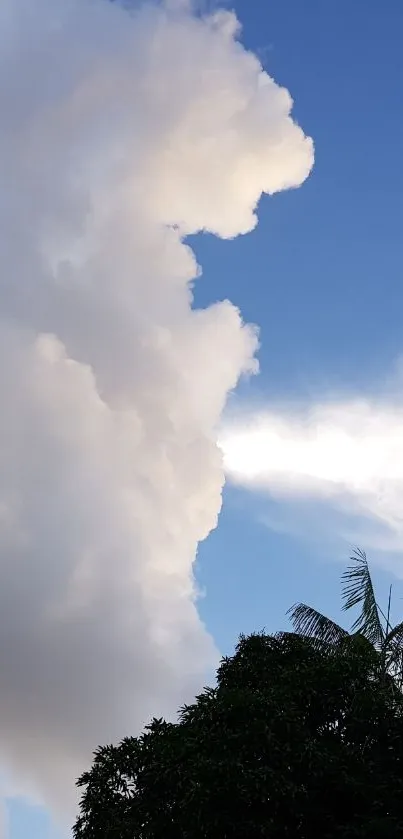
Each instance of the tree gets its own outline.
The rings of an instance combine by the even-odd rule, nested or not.
[[[75,839],[281,839],[371,839],[400,839],[403,829],[403,702],[390,677],[379,678],[378,651],[361,635],[344,638],[341,644],[321,649],[310,640],[291,633],[274,636],[259,634],[240,638],[234,656],[221,660],[215,688],[206,688],[192,705],[181,708],[176,724],[155,718],[140,737],[125,738],[119,745],[98,748],[91,770],[83,774],[77,783],[84,791],[74,832]]]
[[[359,614],[351,628],[351,633],[358,633],[365,637],[379,653],[379,665],[382,672],[393,674],[394,678],[403,686],[403,621],[392,627],[390,621],[391,594],[392,588],[390,588],[388,605],[386,615],[377,603],[366,553],[357,548],[351,558],[351,564],[342,575],[342,588],[343,610],[346,611],[357,606],[361,607]],[[338,644],[350,634],[346,630],[318,611],[303,603],[293,605],[289,612],[295,632],[324,644]]]

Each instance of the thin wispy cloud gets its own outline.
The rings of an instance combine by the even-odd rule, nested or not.
[[[242,374],[256,370],[257,335],[228,300],[202,310],[193,309],[191,285],[200,272],[184,236],[204,229],[227,239],[253,229],[260,195],[301,185],[313,165],[313,145],[291,117],[292,97],[263,72],[258,60],[240,45],[236,17],[227,12],[193,16],[186,3],[140,4],[130,11],[104,0],[3,0],[0,11],[0,164],[2,188],[0,206],[0,395],[0,636],[0,760],[19,788],[70,812],[75,806],[74,778],[90,760],[92,748],[138,730],[153,713],[169,713],[203,684],[219,653],[198,616],[192,568],[198,544],[217,525],[224,474],[215,434],[226,400]]]

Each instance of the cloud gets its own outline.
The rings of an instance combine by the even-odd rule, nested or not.
[[[273,497],[293,501],[319,500],[330,509],[342,510],[372,520],[372,526],[367,531],[367,536],[375,546],[394,550],[403,548],[403,406],[396,401],[358,400],[313,405],[305,410],[265,412],[231,423],[221,431],[220,441],[226,471],[231,480],[248,488],[269,491]]]
[[[0,160],[2,188],[0,202],[0,393],[0,760],[15,777],[19,788],[71,813],[75,799],[73,783],[96,745],[138,730],[153,713],[170,713],[200,685],[218,656],[213,641],[198,618],[192,567],[199,542],[217,525],[224,474],[215,434],[228,395],[241,375],[256,371],[257,335],[231,303],[222,302],[203,310],[192,309],[191,284],[200,272],[184,236],[203,230],[229,238],[253,229],[260,195],[298,186],[308,176],[313,160],[312,142],[292,120],[290,95],[263,72],[256,58],[241,47],[235,15],[225,12],[195,17],[182,4],[142,5],[133,10],[97,0],[3,0],[0,11]]]

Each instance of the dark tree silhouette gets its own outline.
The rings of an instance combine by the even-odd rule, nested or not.
[[[391,675],[379,672],[380,651],[363,635],[343,636],[337,644],[319,645],[307,638],[292,633],[275,636],[260,634],[240,638],[234,656],[223,659],[218,671],[216,687],[205,689],[192,705],[181,708],[176,724],[155,718],[141,736],[98,749],[91,769],[78,780],[83,792],[79,816],[74,829],[75,839],[282,839],[400,839],[403,829],[403,701]]]

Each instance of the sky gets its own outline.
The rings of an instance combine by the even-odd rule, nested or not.
[[[403,118],[401,111],[403,10],[400,1],[240,0],[232,6],[206,2],[197,10],[178,0],[159,6],[79,0],[5,0],[0,11],[1,213],[0,347],[5,362],[1,367],[0,476],[1,787],[3,803],[0,839],[66,839],[76,808],[74,778],[88,765],[94,747],[138,731],[153,714],[169,716],[211,678],[220,655],[231,652],[239,632],[287,627],[286,608],[302,600],[341,621],[339,575],[355,544],[368,551],[381,601],[393,581],[396,617],[403,594],[403,360],[402,312]]]

